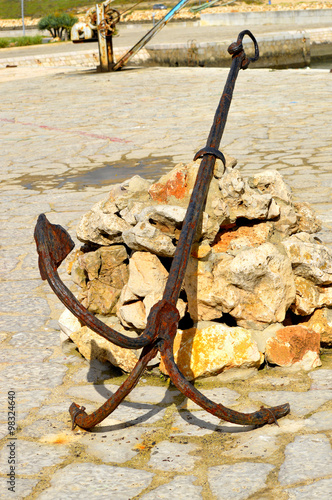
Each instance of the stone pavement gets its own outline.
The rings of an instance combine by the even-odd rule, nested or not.
[[[321,367],[308,373],[275,368],[230,372],[195,384],[209,397],[240,411],[253,411],[261,406],[290,402],[291,414],[280,421],[280,427],[273,425],[258,429],[246,428],[220,421],[189,402],[163,379],[146,373],[135,389],[110,417],[91,432],[70,428],[68,408],[72,401],[85,405],[90,412],[103,402],[123,380],[122,375],[99,363],[86,363],[70,344],[60,344],[57,320],[64,309],[46,284],[40,280],[33,237],[34,224],[39,213],[44,212],[51,222],[63,225],[74,236],[79,218],[108,191],[105,171],[111,184],[137,173],[153,179],[180,161],[188,162],[205,143],[228,70],[213,68],[170,68],[128,69],[111,75],[72,69],[36,70],[33,76],[23,68],[0,70],[1,133],[0,326],[1,353],[0,380],[1,405],[0,410],[0,498],[58,499],[89,498],[124,500],[133,499],[152,500],[166,498],[215,500],[220,499],[280,500],[329,499],[332,488],[332,352],[324,350]],[[319,237],[332,246],[332,167],[331,163],[332,75],[326,71],[300,70],[275,71],[248,70],[240,73],[221,149],[238,158],[240,168],[245,172],[270,168],[279,170],[293,189],[296,198],[313,204],[325,225]],[[8,435],[8,420],[12,424],[15,407],[14,435]],[[63,264],[60,276],[70,283]],[[10,486],[10,471],[16,492],[8,490]]]

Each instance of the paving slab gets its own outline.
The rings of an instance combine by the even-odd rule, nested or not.
[[[235,500],[243,500],[248,498],[255,493],[264,488],[266,479],[269,472],[274,468],[272,464],[266,463],[240,462],[233,465],[224,465],[210,468],[208,476],[212,492],[218,500],[228,500],[231,498]]]
[[[282,485],[290,485],[294,483],[302,482],[309,479],[315,479],[323,476],[328,476],[332,474],[332,450],[329,440],[325,435],[317,434],[310,434],[303,436],[296,436],[293,442],[287,445],[285,451],[285,460],[280,469],[279,474],[279,480]]]
[[[152,479],[153,474],[146,471],[115,467],[116,466],[99,465],[92,463],[79,464],[70,464],[62,470],[55,473],[51,481],[51,486],[42,493],[38,498],[42,500],[57,500],[62,497],[67,499],[76,500],[78,496],[89,498],[96,498],[102,500],[107,500],[111,498],[115,500],[127,500],[137,495],[148,486]]]

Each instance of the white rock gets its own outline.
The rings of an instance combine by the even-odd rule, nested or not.
[[[246,327],[255,326],[251,323],[257,323],[268,324],[283,321],[288,308],[295,298],[295,285],[290,262],[288,258],[279,252],[277,248],[270,243],[265,243],[255,248],[244,250],[237,255],[229,265],[228,276],[229,283],[235,286],[241,293],[240,303],[229,313],[238,320],[238,325]]]
[[[317,242],[312,236],[302,232],[292,236],[282,242],[291,261],[295,274],[312,281],[313,283],[323,285],[332,284],[332,251],[327,247]]]
[[[173,256],[175,252],[175,247],[170,236],[164,234],[158,229],[146,221],[142,221],[135,226],[125,230],[122,235],[123,240],[128,247],[134,250],[144,250],[152,252],[160,256],[167,257]]]
[[[67,338],[70,338],[72,333],[74,333],[78,331],[81,327],[82,326],[78,319],[67,309],[65,309],[61,315],[58,321],[61,331],[65,334]]]
[[[129,266],[129,273],[128,288],[133,294],[139,297],[144,297],[150,293],[161,294],[164,290],[168,276],[168,273],[157,256],[147,252],[134,252],[130,259]]]
[[[144,330],[146,323],[145,319],[146,317],[145,309],[144,305],[142,301],[136,301],[119,307],[117,313],[120,320],[123,325],[127,327],[133,327],[139,330]]]
[[[77,236],[80,241],[85,242],[91,242],[103,245],[109,245],[113,243],[119,243],[123,242],[122,233],[131,227],[128,223],[116,215],[111,213],[98,212],[92,210],[84,215],[79,224],[77,231]]]
[[[287,186],[279,172],[275,170],[265,170],[267,171],[257,173],[253,176],[248,179],[249,186],[252,188],[257,190],[260,194],[264,194],[268,193],[274,198],[280,199],[289,204],[292,202],[292,196],[290,188]]]

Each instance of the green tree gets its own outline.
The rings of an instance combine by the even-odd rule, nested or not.
[[[48,30],[51,34],[53,38],[57,37],[61,39],[64,31],[67,31],[69,38],[70,36],[70,32],[71,28],[79,19],[66,13],[59,14],[57,13],[55,14],[50,14],[44,17],[39,21],[38,26],[38,30]]]

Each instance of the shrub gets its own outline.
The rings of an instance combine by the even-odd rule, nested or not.
[[[42,39],[43,39],[41,35],[36,35],[34,36],[27,36],[17,37],[15,40],[15,46],[22,46],[33,45],[42,44]]]
[[[36,35],[34,36],[28,36],[14,37],[10,38],[8,37],[4,38],[0,38],[0,48],[15,47],[25,46],[29,45],[33,45],[42,44],[43,38],[41,35]]]
[[[0,38],[0,48],[4,48],[8,47],[10,42],[8,38]]]
[[[38,30],[48,30],[51,34],[53,38],[61,38],[64,31],[68,31],[67,32],[70,37],[70,32],[71,28],[78,20],[78,18],[72,16],[66,13],[60,14],[50,14],[39,21],[38,26]]]

